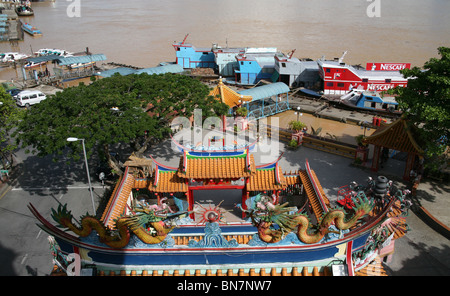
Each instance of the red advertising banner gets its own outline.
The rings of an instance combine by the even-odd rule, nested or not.
[[[366,70],[379,71],[397,71],[405,69],[410,69],[411,65],[410,63],[367,63],[366,68]]]

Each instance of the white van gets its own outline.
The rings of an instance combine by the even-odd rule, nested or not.
[[[46,99],[46,95],[40,91],[30,90],[26,90],[21,92],[15,97],[17,105],[23,107],[28,107],[35,104],[39,103],[44,100]]]

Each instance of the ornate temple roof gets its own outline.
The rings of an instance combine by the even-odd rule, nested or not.
[[[157,168],[153,176],[150,181],[151,181],[148,189],[153,192],[165,193],[184,192],[188,192],[188,186],[185,180],[177,175],[177,171],[160,170]]]
[[[224,84],[222,80],[223,79],[219,79],[219,82],[217,86],[213,89],[211,91],[209,95],[216,97],[217,95],[221,100],[222,102],[226,104],[231,108],[241,104],[241,103],[246,102],[252,101],[252,96],[246,95],[242,95],[238,93]]]
[[[363,139],[363,142],[367,144],[372,144],[374,145],[409,153],[423,154],[423,151],[418,144],[413,136],[412,127],[408,126],[406,119],[401,118],[389,124],[382,123],[380,127],[370,136]]]
[[[251,191],[280,190],[286,188],[287,184],[286,179],[282,172],[281,167],[277,166],[270,169],[256,169],[256,175],[251,177],[247,185],[247,191]]]
[[[114,220],[118,218],[124,212],[128,198],[134,186],[135,180],[134,175],[129,173],[129,167],[126,167],[125,171],[123,175],[117,184],[103,214],[101,218],[105,225],[111,228],[115,227],[114,226]]]
[[[177,173],[179,177],[191,179],[209,179],[232,178],[230,179],[245,177],[250,177],[256,173],[255,163],[253,155],[244,154],[237,156],[227,156],[205,157],[199,157],[186,155],[181,158],[179,168]]]

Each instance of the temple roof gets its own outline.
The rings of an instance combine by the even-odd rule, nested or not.
[[[224,84],[220,78],[217,86],[212,90],[211,91],[209,95],[214,96],[214,97],[219,96],[219,97],[223,103],[227,104],[230,108],[232,108],[244,102],[248,102],[252,100],[252,96],[242,95],[238,93]]]
[[[363,142],[367,144],[372,144],[374,145],[409,153],[423,154],[423,151],[417,143],[414,137],[412,132],[412,128],[408,125],[406,119],[401,118],[389,124],[382,123],[380,127],[370,136],[363,139]]]
[[[281,190],[287,187],[286,177],[282,174],[281,167],[277,166],[270,169],[260,169],[256,171],[256,175],[251,177],[247,185],[247,190],[250,191]]]
[[[182,178],[195,179],[237,178],[246,177],[250,177],[256,173],[255,163],[253,155],[244,154],[237,156],[228,156],[206,157],[198,157],[186,155],[181,158],[177,175]]]
[[[183,178],[179,177],[176,171],[170,171],[160,170],[157,168],[151,181],[152,181],[148,188],[150,191],[163,193],[164,192],[168,193],[179,192],[188,192],[188,186]]]
[[[133,175],[129,173],[129,167],[126,167],[125,171],[121,178],[117,183],[111,197],[101,218],[101,221],[107,226],[111,228],[115,228],[115,221],[118,217],[124,213],[128,198],[130,196],[131,192],[134,187],[135,179]]]

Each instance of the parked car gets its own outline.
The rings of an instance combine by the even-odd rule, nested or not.
[[[24,90],[19,89],[15,88],[17,89],[9,89],[5,91],[8,93],[14,98],[21,92]]]
[[[40,91],[34,90],[25,90],[16,95],[15,100],[16,98],[16,103],[18,106],[25,107],[23,106],[28,107],[35,104],[39,103],[44,100],[46,99],[46,95]]]

